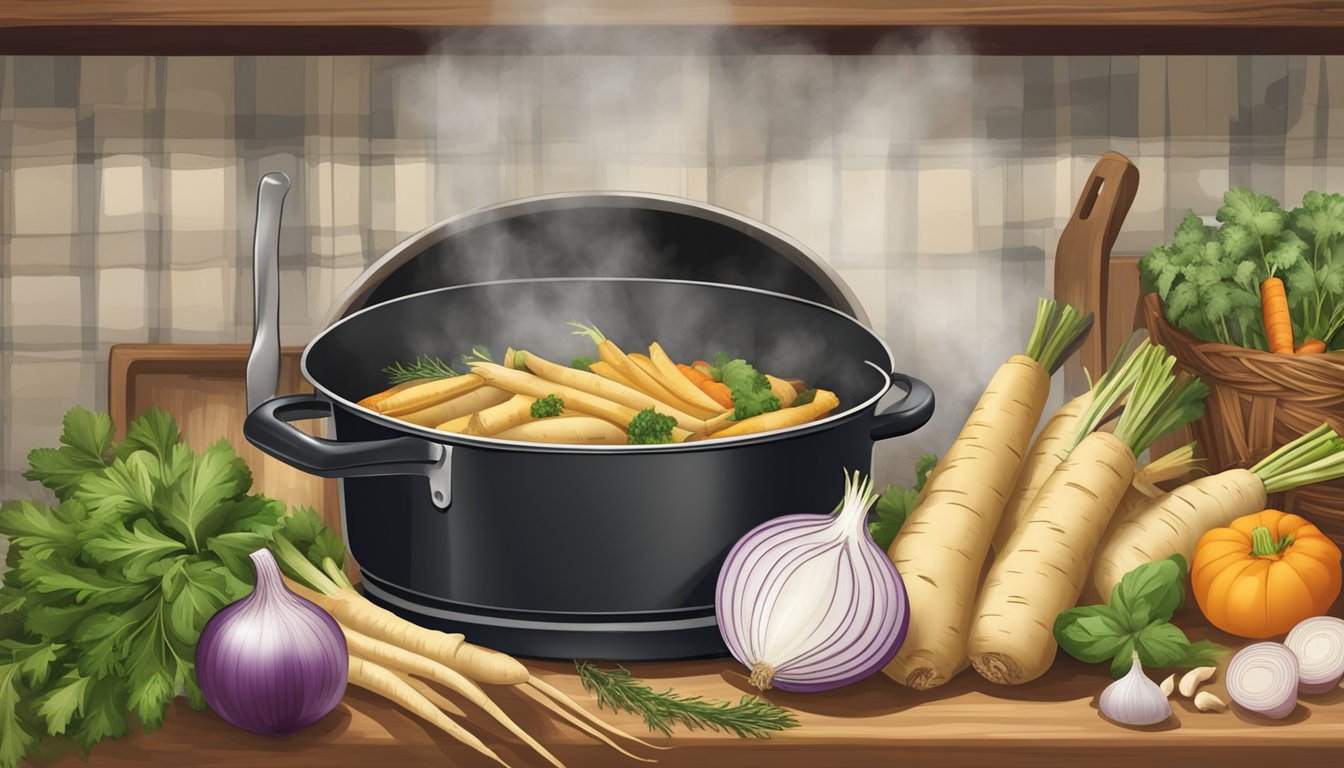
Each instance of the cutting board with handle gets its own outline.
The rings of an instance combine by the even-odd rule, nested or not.
[[[153,406],[169,412],[176,420],[184,440],[196,451],[202,451],[222,438],[228,441],[253,472],[253,490],[291,506],[312,506],[334,532],[341,533],[338,484],[335,480],[317,477],[293,468],[255,449],[244,437],[242,427],[247,412],[245,373],[250,346],[242,344],[124,344],[111,347],[109,359],[109,412],[115,424],[117,440],[123,439],[128,423]],[[300,346],[282,349],[279,393],[312,392],[312,388],[300,375]],[[311,422],[310,432],[318,435],[321,422]]]
[[[1066,396],[1073,397],[1088,389],[1084,368],[1097,378],[1111,363],[1106,354],[1110,260],[1111,251],[1138,189],[1139,171],[1129,159],[1117,152],[1107,152],[1098,160],[1084,184],[1072,215],[1062,231],[1057,245],[1054,272],[1054,296],[1059,302],[1072,304],[1084,314],[1091,312],[1096,317],[1093,329],[1077,354],[1064,365]],[[1124,328],[1122,335],[1127,337],[1131,328]]]

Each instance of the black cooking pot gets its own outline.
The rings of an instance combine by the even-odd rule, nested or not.
[[[701,282],[635,278],[533,278],[453,286],[387,299],[333,322],[306,347],[301,366],[316,393],[258,399],[244,424],[247,440],[271,455],[311,474],[341,478],[344,536],[360,566],[368,596],[420,624],[465,633],[474,641],[512,653],[540,657],[636,659],[702,656],[724,652],[712,610],[715,581],[724,556],[741,534],[771,517],[798,512],[829,513],[842,495],[844,471],[870,471],[873,441],[907,434],[926,423],[933,411],[933,394],[922,382],[899,373],[885,343],[852,317],[816,302],[757,289]],[[836,391],[842,406],[821,421],[767,434],[680,444],[643,446],[574,446],[518,442],[445,433],[392,419],[356,405],[356,401],[387,386],[382,367],[427,353],[450,361],[479,343],[498,352],[511,345],[562,361],[592,350],[564,324],[571,319],[593,324],[627,347],[657,339],[674,359],[689,360],[724,350],[763,369]],[[274,335],[267,327],[275,292],[272,246],[258,236],[258,340],[249,371],[249,387],[275,392],[267,362]],[[334,416],[334,439],[317,439],[289,425],[292,420]],[[895,383],[909,394],[880,415],[875,404]],[[278,222],[259,209],[259,232]]]

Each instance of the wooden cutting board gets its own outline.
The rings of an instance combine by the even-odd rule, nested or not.
[[[124,344],[111,347],[109,362],[109,412],[116,426],[118,441],[124,437],[127,424],[152,406],[160,408],[174,416],[185,441],[198,452],[225,438],[253,472],[254,490],[292,506],[310,506],[316,510],[331,529],[341,532],[337,481],[303,473],[261,452],[245,440],[242,427],[246,412],[245,370],[250,347],[242,344]],[[300,372],[301,347],[288,347],[283,350],[279,388],[281,394],[313,391]],[[322,423],[316,421],[301,425],[314,435],[321,435]]]
[[[1110,254],[1118,234],[1137,192],[1139,177],[1138,169],[1127,157],[1115,152],[1107,152],[1096,164],[1084,185],[1072,215],[1061,233],[1056,250],[1054,270],[1054,296],[1059,302],[1072,304],[1082,312],[1095,314],[1094,329],[1079,351],[1063,368],[1067,397],[1077,396],[1088,388],[1084,369],[1098,375],[1108,367],[1111,358],[1107,354],[1107,344],[1115,334],[1123,341],[1134,327],[1132,318],[1137,302],[1124,302],[1119,309],[1131,318],[1118,329],[1111,328],[1110,305]]]

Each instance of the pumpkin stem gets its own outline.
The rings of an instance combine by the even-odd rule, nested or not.
[[[1275,542],[1266,526],[1259,526],[1252,531],[1252,544],[1251,555],[1263,557],[1279,554],[1293,544],[1293,537],[1289,534],[1282,537],[1279,541]]]

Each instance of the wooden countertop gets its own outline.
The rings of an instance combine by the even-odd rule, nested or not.
[[[1234,711],[1214,715],[1195,711],[1190,701],[1174,695],[1175,722],[1147,729],[1125,729],[1100,719],[1095,699],[1109,681],[1104,670],[1062,656],[1045,678],[1017,689],[991,686],[969,670],[941,689],[920,693],[901,687],[879,675],[839,691],[811,694],[768,693],[767,698],[796,712],[801,726],[766,740],[744,740],[720,733],[678,730],[674,738],[650,737],[651,742],[672,747],[667,752],[636,748],[636,753],[658,759],[658,768],[760,767],[937,765],[970,768],[1097,768],[1110,765],[1128,768],[1265,766],[1289,759],[1294,767],[1336,765],[1344,739],[1344,689],[1305,699],[1285,721],[1269,721]],[[79,754],[69,754],[50,764],[64,768],[120,768],[191,765],[203,768],[454,765],[469,768],[491,765],[484,758],[361,690],[351,689],[337,710],[307,731],[280,740],[257,736],[233,728],[209,712],[193,712],[179,700],[159,732],[97,746],[86,765]],[[571,768],[640,765],[542,714],[530,700],[508,689],[491,689],[499,704]],[[731,659],[682,662],[632,663],[626,667],[655,688],[734,701],[753,690]],[[464,722],[515,768],[546,764],[478,711],[470,709]],[[596,707],[567,662],[529,662],[528,666],[594,712]],[[602,711],[603,718],[635,735],[647,733],[638,717]],[[1189,634],[1238,645],[1238,640],[1195,628]],[[1228,700],[1221,673],[1205,688]],[[1176,621],[1189,628],[1198,616],[1189,606]]]
[[[861,53],[898,42],[921,39],[934,30],[949,31],[962,47],[983,53],[1324,53],[1344,50],[1338,31],[1344,27],[1344,6],[1333,0],[1107,0],[679,0],[388,0],[384,2],[345,0],[234,0],[218,3],[181,0],[0,0],[0,53],[154,53],[190,55],[244,53],[415,53],[442,49],[474,51],[533,50],[631,51],[705,49],[705,29],[735,28],[734,34],[717,36],[710,44],[734,51],[796,49],[801,39],[822,52]]]

